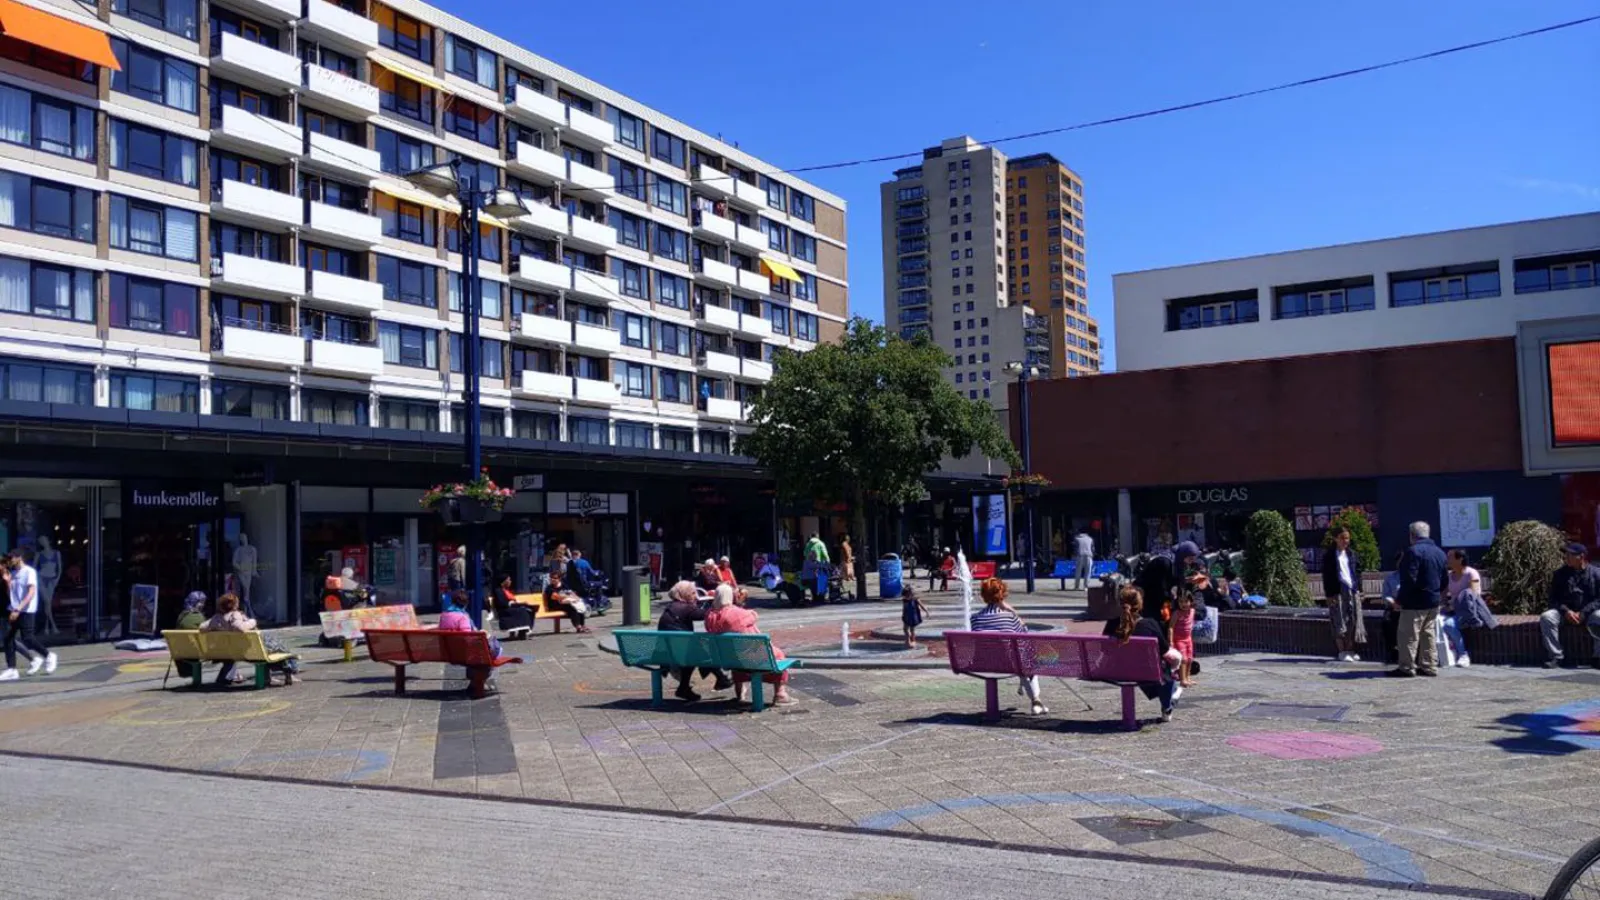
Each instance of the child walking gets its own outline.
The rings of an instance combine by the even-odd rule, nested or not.
[[[1171,624],[1171,646],[1183,656],[1179,665],[1178,680],[1179,687],[1186,688],[1192,685],[1190,674],[1194,653],[1193,631],[1196,615],[1194,591],[1204,586],[1197,583],[1192,583],[1191,589],[1183,591],[1179,596],[1177,608],[1172,617]],[[1197,581],[1205,576],[1195,576]]]
[[[923,621],[927,613],[926,609],[920,598],[913,587],[906,585],[903,589],[902,597],[903,601],[902,618],[905,634],[905,645],[907,649],[917,649],[916,629]]]

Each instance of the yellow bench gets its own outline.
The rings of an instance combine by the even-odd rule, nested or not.
[[[203,632],[195,630],[166,630],[162,635],[167,644],[172,662],[192,662],[192,684],[197,687],[202,684],[203,662],[248,662],[254,665],[256,688],[264,688],[267,684],[268,666],[292,658],[295,654],[284,652],[271,653],[266,649],[260,632]],[[164,676],[163,689],[168,680]]]
[[[553,620],[554,633],[561,633],[561,621],[570,619],[567,613],[561,610],[548,608],[545,601],[545,595],[541,592],[536,593],[516,595],[517,604],[529,610],[533,614],[532,618],[535,622],[543,620]],[[507,629],[508,633],[512,631],[525,631],[519,627],[515,629]]]

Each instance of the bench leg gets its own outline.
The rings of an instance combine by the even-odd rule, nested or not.
[[[663,671],[659,670],[654,670],[652,674],[651,702],[653,707],[660,707],[664,704],[663,691]]]
[[[1136,715],[1136,709],[1135,684],[1125,684],[1121,686],[1122,694],[1123,725],[1126,730],[1137,730],[1138,726]]]
[[[192,687],[197,688],[201,687],[203,683],[203,664],[197,659],[192,665],[191,683]]]
[[[343,642],[343,661],[347,663],[352,662],[354,658],[354,640],[346,638]]]
[[[1000,720],[1000,713],[998,695],[998,679],[985,679],[986,707],[984,717],[986,721],[993,722]]]
[[[263,689],[267,686],[269,669],[265,663],[256,663],[254,666],[254,686],[258,689]]]
[[[394,691],[396,696],[404,696],[406,692],[406,665],[394,665]]]
[[[563,620],[560,618],[552,619],[553,625],[553,633],[557,634],[561,633],[561,624]]]
[[[473,699],[481,699],[486,696],[486,683],[490,670],[486,667],[469,667],[468,671],[469,683],[469,696]]]
[[[765,701],[763,689],[764,685],[763,679],[758,675],[750,679],[752,712],[759,713],[764,709]]]

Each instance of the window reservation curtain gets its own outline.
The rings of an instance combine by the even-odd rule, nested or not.
[[[31,145],[31,94],[27,91],[11,87],[0,86],[0,140],[21,145]]]
[[[24,260],[0,258],[0,312],[15,313],[27,313],[30,309],[30,264]]]

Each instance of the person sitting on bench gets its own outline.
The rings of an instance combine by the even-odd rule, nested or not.
[[[769,559],[765,566],[761,569],[757,576],[763,585],[777,596],[787,600],[790,605],[797,606],[804,602],[804,590],[801,586],[784,580],[781,571],[775,561]]]
[[[470,617],[465,610],[470,601],[469,593],[464,590],[457,590],[450,593],[451,606],[442,613],[434,630],[454,632],[476,632],[481,630],[474,627]],[[499,659],[503,654],[503,650],[498,640],[490,634],[488,638],[492,658]]]
[[[246,617],[240,610],[240,598],[232,593],[225,593],[216,600],[216,615],[199,626],[200,632],[249,632],[258,630],[256,620]],[[282,686],[294,685],[298,680],[298,664],[296,658],[291,656],[281,662],[268,664],[269,671],[283,675]],[[269,654],[290,652],[274,635],[262,634],[263,647]],[[230,661],[224,663],[217,679],[217,684],[230,683],[236,664]]]
[[[1170,721],[1174,705],[1182,691],[1175,683],[1170,670],[1181,661],[1181,655],[1171,647],[1168,629],[1159,619],[1143,615],[1146,599],[1140,587],[1128,586],[1119,593],[1120,616],[1106,623],[1103,633],[1125,644],[1134,636],[1155,638],[1158,643],[1161,677],[1160,682],[1142,682],[1138,685],[1147,698],[1161,700],[1161,721]]]
[[[707,614],[705,621],[707,633],[739,633],[760,634],[757,614],[753,611],[734,604],[735,592],[731,586],[721,584],[716,591],[712,609]],[[768,674],[762,676],[765,682],[776,686],[773,703],[777,705],[789,705],[796,702],[787,690],[788,673]],[[745,687],[750,674],[735,672],[733,676],[736,702],[743,702],[745,698]],[[774,643],[771,648],[774,659],[781,660],[785,658],[784,652]]]
[[[563,576],[553,572],[549,574],[544,594],[544,605],[547,610],[564,612],[573,623],[576,631],[580,633],[587,633],[591,630],[584,624],[588,606],[579,606],[582,600],[563,588]]]
[[[658,631],[691,632],[695,630],[694,622],[706,622],[707,611],[697,600],[694,584],[684,579],[676,583],[667,593],[668,602],[658,622]],[[674,671],[679,683],[675,696],[687,702],[695,702],[702,698],[692,689],[692,678],[695,670],[691,667],[679,667]],[[699,672],[702,678],[715,676],[714,690],[725,691],[734,685],[727,672],[712,668],[700,668]]]

